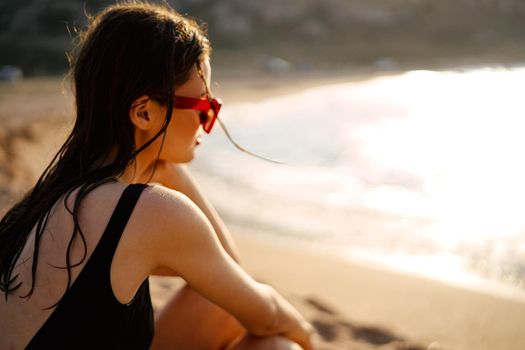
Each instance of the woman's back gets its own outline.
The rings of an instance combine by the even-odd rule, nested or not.
[[[17,281],[24,282],[20,290],[11,295],[6,303],[4,297],[0,303],[0,325],[3,335],[0,339],[0,348],[23,348],[33,339],[31,345],[36,346],[45,341],[58,329],[53,329],[52,322],[57,323],[64,327],[86,327],[80,322],[87,319],[89,313],[96,310],[86,307],[89,301],[104,298],[101,294],[106,288],[107,312],[113,307],[117,314],[123,310],[130,310],[139,306],[143,308],[140,312],[148,314],[152,312],[146,278],[151,271],[141,254],[142,248],[140,233],[133,230],[134,225],[126,225],[136,200],[140,195],[142,186],[130,186],[118,209],[116,207],[127,186],[120,183],[104,184],[91,192],[83,201],[79,216],[79,222],[86,240],[86,257],[80,266],[72,269],[71,283],[73,287],[81,271],[86,270],[80,277],[77,284],[78,291],[70,288],[63,301],[63,305],[47,310],[42,310],[56,303],[63,296],[67,283],[67,269],[58,269],[52,266],[66,266],[65,257],[69,240],[73,231],[73,219],[61,200],[53,208],[50,214],[46,231],[40,243],[39,256],[40,262],[36,273],[35,290],[29,299],[17,297],[27,293],[31,282],[31,263],[35,236],[32,232],[18,261],[13,275],[20,274]],[[71,264],[78,263],[82,258],[84,252],[80,237],[77,237],[72,246]],[[100,285],[81,288],[87,284],[98,284],[98,277],[105,283],[103,265],[108,267],[110,281],[109,286]],[[79,347],[96,341],[97,334],[91,334],[92,338],[77,339]],[[131,301],[139,288],[144,300],[140,301],[134,300],[131,306],[122,305]],[[148,332],[147,323],[153,321],[147,317],[142,317],[142,330]],[[101,319],[87,326],[94,329],[110,319]],[[76,193],[73,194],[67,204],[71,207]],[[65,335],[73,336],[72,332],[63,329]],[[97,255],[90,259],[97,246]],[[111,228],[108,223],[113,215]],[[67,336],[59,338],[67,342]],[[134,338],[134,344],[138,345],[139,341]],[[115,258],[111,260],[114,248]],[[123,230],[122,239],[118,236]],[[84,314],[74,315],[75,311]],[[107,226],[108,231],[102,236]],[[130,339],[135,334],[128,334]],[[88,272],[88,268],[96,273]],[[71,324],[63,323],[70,320]],[[88,302],[79,300],[85,298]],[[89,261],[92,266],[86,265]]]

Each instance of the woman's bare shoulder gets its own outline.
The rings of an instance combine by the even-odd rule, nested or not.
[[[159,216],[169,214],[172,216],[186,215],[199,209],[185,194],[160,184],[150,184],[144,191],[140,199],[140,206],[142,211],[146,214],[155,216]]]
[[[215,246],[219,245],[211,225],[200,209],[185,195],[179,192],[160,185],[150,185],[143,192],[138,202],[130,221],[134,231],[140,232],[141,240],[141,249],[144,254],[149,254],[149,259],[155,268],[167,267],[179,274],[181,271],[180,267],[191,257],[195,257],[194,249],[211,244]]]
[[[156,231],[151,233],[154,236],[177,235],[181,238],[188,234],[207,233],[213,230],[208,220],[202,211],[184,194],[180,192],[161,185],[150,185],[144,191],[137,204],[137,209],[138,213],[137,218],[140,222],[137,224],[143,227],[147,227],[149,231]]]

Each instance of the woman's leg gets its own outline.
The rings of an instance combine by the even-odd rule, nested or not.
[[[160,312],[155,322],[155,332],[151,349],[158,350],[162,349],[201,350],[211,350],[226,349],[234,340],[238,339],[247,332],[234,317],[199,294],[189,287],[185,286],[177,292]]]
[[[177,292],[160,312],[155,322],[155,333],[151,349],[156,350],[166,349],[191,350],[301,350],[300,346],[284,337],[280,336],[260,337],[249,335],[239,322],[232,316],[194,291],[191,287],[185,286]]]

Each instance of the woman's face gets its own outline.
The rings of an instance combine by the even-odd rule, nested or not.
[[[176,162],[187,162],[193,160],[195,147],[200,144],[203,131],[200,121],[200,112],[195,110],[181,109],[174,108],[172,117],[166,131],[165,140],[161,153],[160,158],[167,161]],[[189,80],[185,83],[176,88],[175,96],[204,99],[207,98],[207,93],[211,76],[211,68],[208,59],[201,63],[202,70],[200,75],[196,65],[192,70]]]
[[[194,157],[194,149],[201,141],[203,130],[200,121],[200,112],[195,110],[174,108],[170,122],[167,127],[163,144],[161,136],[140,154],[143,159],[153,161],[157,159],[169,162],[183,163],[191,161]],[[132,120],[136,127],[135,136],[136,147],[140,147],[154,136],[163,126],[167,110],[165,106],[144,95],[133,104],[140,106],[132,109]],[[203,99],[207,98],[207,93],[211,76],[211,68],[208,59],[200,63],[201,74],[196,64],[192,69],[189,80],[175,89],[175,96]]]

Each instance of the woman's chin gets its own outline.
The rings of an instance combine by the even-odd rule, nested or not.
[[[179,163],[187,163],[193,160],[195,156],[193,149],[183,156],[182,155],[172,162]]]
[[[168,154],[163,154],[159,159],[168,163],[187,163],[193,160],[195,156],[195,147],[193,147],[185,150],[184,152],[180,152]]]

